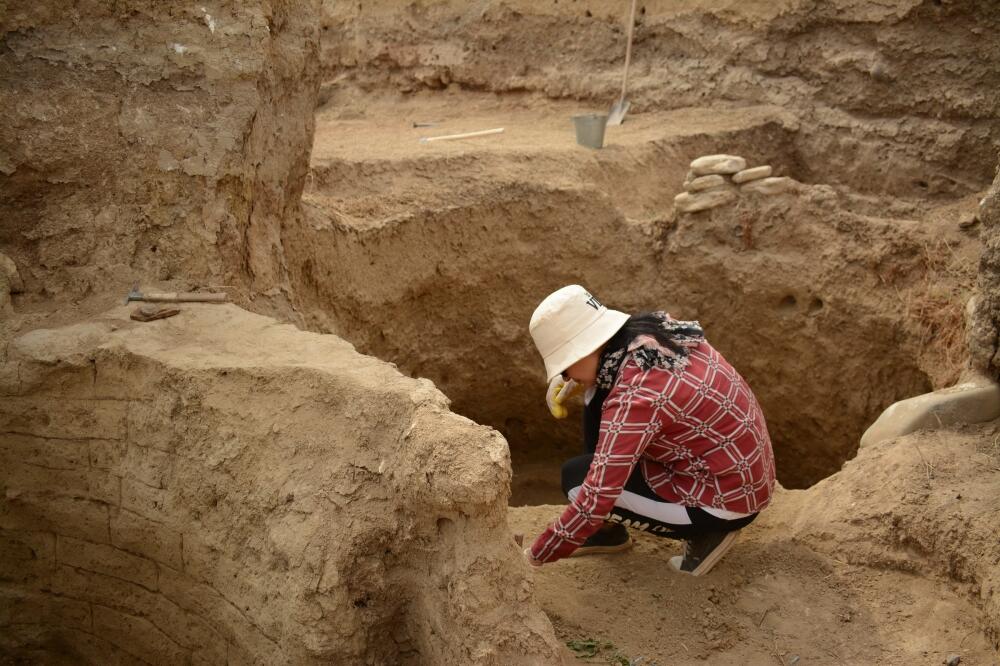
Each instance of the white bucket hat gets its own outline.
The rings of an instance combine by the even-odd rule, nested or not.
[[[580,285],[569,285],[554,292],[545,298],[534,311],[529,324],[529,331],[544,362],[547,381],[551,380],[567,368],[594,351],[611,338],[626,322],[630,315],[607,308]]]

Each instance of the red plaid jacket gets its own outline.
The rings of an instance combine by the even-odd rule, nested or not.
[[[643,372],[630,353],[623,361],[616,381],[603,405],[599,437],[593,460],[580,492],[559,518],[542,533],[531,547],[532,556],[545,563],[568,556],[591,535],[609,514],[637,462],[647,482],[664,501],[694,507],[711,507],[749,514],[768,506],[775,481],[775,468],[770,439],[761,409],[744,378],[706,341],[691,350],[687,367],[679,372],[657,366]]]

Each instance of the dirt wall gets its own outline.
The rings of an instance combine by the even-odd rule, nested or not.
[[[985,197],[981,201],[977,218],[982,226],[981,235],[984,245],[979,265],[978,291],[969,325],[969,340],[971,365],[977,371],[1000,379],[1000,343],[997,338],[1000,333],[1000,166],[997,175]]]
[[[95,321],[54,330],[36,330],[13,341],[0,374],[0,622],[0,655],[52,663],[150,663],[559,664],[562,652],[547,619],[532,601],[532,584],[505,522],[511,463],[506,443],[496,432],[448,412],[447,399],[428,382],[404,378],[388,364],[362,355],[336,337],[308,334],[231,306],[193,306],[174,319],[142,325],[129,321],[123,307]]]
[[[774,104],[798,113],[804,122],[798,141],[810,169],[798,176],[811,182],[846,183],[860,190],[922,196],[974,191],[989,179],[1000,139],[1000,103],[992,91],[1000,87],[1000,43],[987,37],[1000,29],[1000,17],[992,0],[945,2],[938,0],[733,2],[729,0],[648,0],[639,4],[628,96],[637,112],[714,104]],[[606,109],[620,94],[628,3],[509,0],[471,3],[449,1],[400,4],[383,0],[363,3],[324,2],[322,55],[327,98],[346,84],[375,89],[415,90],[453,88],[581,100]]]
[[[318,81],[318,0],[229,1],[179,6],[146,0],[112,3],[6,3],[0,14],[0,103],[6,111],[0,133],[0,250],[15,260],[26,285],[20,308],[81,299],[92,293],[122,290],[133,281],[183,280],[191,284],[216,283],[262,293],[281,286],[282,257],[276,231],[280,221],[297,211],[313,133],[313,111]]]
[[[628,311],[664,307],[677,316],[701,319],[709,337],[748,379],[765,407],[783,482],[793,486],[809,485],[835,470],[854,453],[861,432],[891,401],[929,390],[931,383],[917,361],[919,346],[902,324],[906,302],[895,289],[907,290],[922,279],[921,233],[911,224],[905,234],[889,222],[836,211],[832,201],[823,204],[822,191],[764,206],[750,202],[735,211],[680,219],[657,239],[657,227],[631,224],[609,202],[592,193],[511,188],[490,203],[415,216],[398,224],[353,231],[328,225],[321,214],[310,212],[310,224],[286,230],[285,242],[295,259],[291,271],[309,326],[339,332],[368,352],[397,362],[406,372],[431,378],[454,399],[457,410],[501,430],[512,444],[516,461],[548,456],[559,458],[578,448],[578,423],[553,421],[544,405],[540,363],[525,330],[533,305],[560,285],[580,280],[609,305]],[[745,247],[738,220],[753,220],[754,248]],[[393,279],[384,279],[386,265],[393,265]]]

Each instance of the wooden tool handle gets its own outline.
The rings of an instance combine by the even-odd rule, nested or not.
[[[228,298],[227,294],[223,293],[172,292],[162,292],[158,293],[153,292],[143,294],[142,301],[153,302],[198,302],[219,303],[226,302]]]
[[[424,143],[435,141],[460,139],[504,133],[504,128],[495,128],[493,129],[456,134],[439,136],[420,137],[419,142]]]
[[[635,19],[637,0],[632,0],[627,31],[627,45],[620,102],[624,101],[626,95],[629,69],[631,54]]]

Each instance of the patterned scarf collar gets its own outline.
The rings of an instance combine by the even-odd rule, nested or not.
[[[677,373],[682,372],[688,365],[690,351],[705,340],[703,330],[698,321],[679,321],[672,318],[665,312],[654,312],[641,315],[633,315],[619,331],[608,341],[601,356],[596,385],[599,390],[610,390],[614,383],[621,365],[627,355],[631,354],[641,369],[648,370],[654,367],[661,367]]]

